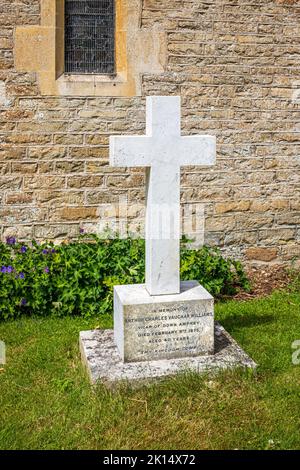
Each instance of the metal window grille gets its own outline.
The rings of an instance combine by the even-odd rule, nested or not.
[[[96,74],[113,74],[115,71],[115,0],[65,0],[65,73]]]

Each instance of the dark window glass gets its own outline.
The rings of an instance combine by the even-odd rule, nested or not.
[[[65,0],[65,73],[86,73],[111,74],[115,72],[115,17],[114,6],[115,0]]]

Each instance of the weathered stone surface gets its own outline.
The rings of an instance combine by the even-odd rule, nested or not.
[[[51,221],[59,219],[65,221],[74,221],[78,220],[79,221],[89,219],[97,219],[97,215],[98,211],[96,207],[66,207],[62,208],[56,209],[50,211],[50,215],[49,217]]]
[[[56,225],[52,224],[39,224],[35,225],[34,230],[34,237],[40,240],[51,239],[55,240],[56,239],[68,239],[72,237],[78,237],[79,233],[80,225],[79,223],[75,224],[68,224],[66,223],[64,224],[61,223]]]
[[[102,383],[110,388],[116,387],[119,383],[129,382],[131,386],[146,383],[150,383],[154,380],[161,379],[180,373],[184,373],[190,371],[198,373],[212,373],[226,369],[231,369],[238,367],[255,369],[257,364],[241,349],[231,336],[226,332],[222,326],[217,323],[215,325],[215,345],[214,354],[207,356],[202,356],[165,360],[128,363],[124,363],[121,359],[114,341],[114,335],[113,330],[99,330],[85,331],[80,333],[80,347],[82,360],[87,370],[90,380],[93,384]]]
[[[276,259],[278,252],[277,248],[253,247],[255,248],[250,248],[246,250],[246,255],[247,259],[251,260],[255,260],[267,262],[271,261],[275,259]]]

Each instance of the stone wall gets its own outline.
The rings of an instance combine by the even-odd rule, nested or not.
[[[300,0],[142,0],[140,28],[164,30],[166,39],[166,70],[159,74],[144,74],[142,78],[142,97],[88,97],[41,96],[36,73],[17,72],[14,61],[14,35],[16,26],[40,24],[40,0],[1,0],[0,7],[0,204],[1,238],[14,235],[21,239],[63,239],[77,236],[79,230],[96,231],[107,218],[114,215],[111,204],[127,197],[130,203],[129,220],[135,228],[143,219],[143,210],[138,204],[144,201],[144,170],[111,169],[108,164],[108,136],[114,133],[145,133],[145,96],[152,94],[180,94],[182,98],[183,134],[211,133],[217,135],[217,166],[212,169],[186,168],[182,173],[182,202],[186,205],[205,208],[205,243],[220,246],[226,254],[253,261],[274,262],[287,262],[300,255],[300,175],[299,171],[300,127],[299,119],[300,95]]]

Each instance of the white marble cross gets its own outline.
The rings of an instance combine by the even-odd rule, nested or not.
[[[146,136],[110,136],[110,165],[118,167],[147,167],[146,225],[145,231],[146,245],[146,287],[150,295],[176,294],[180,292],[180,167],[187,165],[201,165],[210,166],[215,163],[216,153],[216,140],[214,136],[203,135],[197,136],[181,136],[181,104],[180,97],[155,96],[147,98],[146,121]]]

